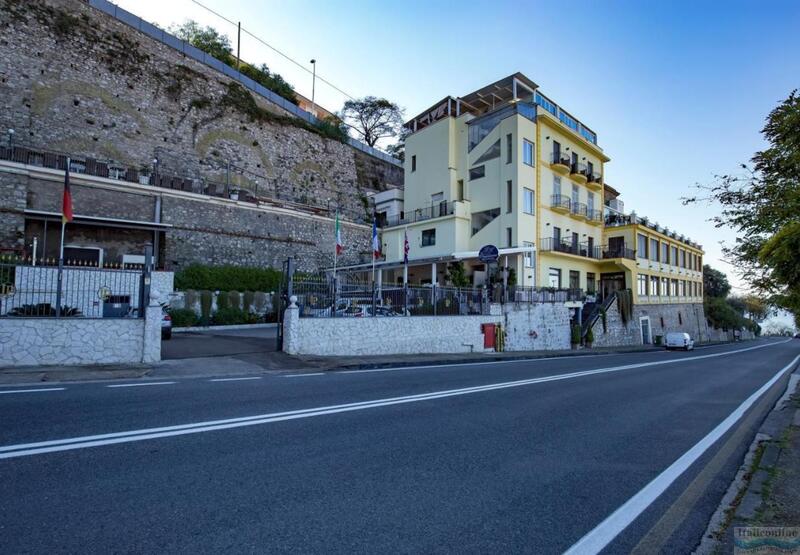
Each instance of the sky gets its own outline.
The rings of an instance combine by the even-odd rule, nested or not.
[[[706,251],[705,262],[727,274],[739,293],[745,291],[732,266],[722,259],[721,241],[734,242],[734,231],[716,228],[708,220],[717,210],[707,204],[683,206],[680,198],[697,194],[696,184],[710,184],[716,175],[734,172],[765,144],[760,133],[768,113],[795,88],[800,88],[800,1],[599,1],[547,2],[410,0],[402,3],[373,0],[200,0],[204,4],[299,63],[302,68],[243,32],[240,57],[250,63],[264,63],[287,79],[300,93],[310,98],[312,82],[310,58],[317,59],[317,74],[351,97],[380,96],[404,106],[408,120],[447,95],[461,96],[519,70],[533,80],[546,94],[598,134],[598,143],[612,160],[605,167],[606,182],[620,191],[627,211],[634,210],[701,243]],[[190,0],[115,0],[118,5],[164,28],[189,19],[218,28],[236,45],[236,28]],[[316,102],[335,112],[348,97],[317,79]]]

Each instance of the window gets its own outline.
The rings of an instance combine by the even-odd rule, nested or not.
[[[667,243],[662,241],[661,246],[661,262],[667,264],[669,263],[669,248]]]
[[[678,314],[679,325],[683,325],[682,315],[679,311]]]
[[[523,211],[527,214],[534,214],[534,191],[525,187],[523,190]]]
[[[673,279],[671,280],[670,289],[670,295],[674,297],[678,296],[678,281],[677,279]]]
[[[596,278],[595,273],[587,272],[586,276],[587,282],[586,288],[587,294],[596,294]]]
[[[525,241],[522,246],[526,249],[524,252],[524,263],[525,267],[533,267],[533,251],[534,243]]]
[[[421,247],[431,246],[435,245],[436,237],[436,230],[434,229],[422,230],[422,240]]]
[[[647,237],[641,234],[637,234],[637,251],[636,256],[639,258],[647,258]]]
[[[440,193],[432,194],[431,197],[431,201],[432,205],[436,204],[443,201],[444,200],[444,196],[443,192],[438,192]]]
[[[556,268],[549,268],[548,278],[550,287],[560,289],[562,284],[561,279],[561,270]]]
[[[587,242],[587,256],[594,258],[594,237],[589,236]]]
[[[686,281],[684,280],[680,280],[679,285],[679,296],[684,297],[686,296]]]
[[[513,185],[511,180],[508,180],[506,190],[507,188],[507,208],[506,212],[511,214],[513,207]]]
[[[650,279],[650,295],[654,296],[658,296],[659,294],[659,278],[656,276],[651,276]]]
[[[659,248],[658,245],[658,240],[651,238],[650,241],[649,255],[649,259],[653,261],[658,261]]]
[[[569,270],[569,289],[580,289],[580,272],[575,270]]]
[[[667,278],[661,278],[661,281],[660,294],[665,297],[669,296],[669,279]]]
[[[580,197],[579,189],[577,185],[573,184],[572,187],[572,205],[576,207],[579,203],[579,195]]]
[[[464,181],[462,180],[458,180],[457,183],[457,200],[462,201],[464,200]]]
[[[588,191],[587,196],[587,208],[589,212],[589,216],[591,217],[591,213],[594,211],[595,207],[595,197],[594,193]]]
[[[525,165],[534,166],[534,143],[524,139],[523,144],[523,161]]]
[[[501,153],[501,142],[498,138],[479,158],[475,160],[474,164],[480,164],[500,157]]]
[[[553,238],[555,243],[560,243],[561,239],[561,228],[554,225],[553,230]]]
[[[411,171],[414,172],[416,171],[417,164],[416,155],[412,155],[411,160],[411,167],[412,165]]]
[[[513,231],[511,227],[507,227],[506,230],[506,241],[507,247],[511,247],[512,245],[512,241]]]
[[[674,266],[678,266],[678,250],[676,246],[672,246],[671,249],[670,260],[670,264]]]
[[[506,139],[506,163],[509,164],[512,162],[513,154],[513,139],[512,134],[507,134]]]
[[[647,296],[647,276],[640,274],[637,277],[637,288],[639,296]]]
[[[559,142],[555,141],[554,140],[552,144],[553,150],[553,157],[552,162],[556,163],[560,161],[561,153],[561,146]]]
[[[680,267],[685,268],[686,266],[686,251],[681,249],[680,254]]]
[[[561,194],[561,179],[559,176],[553,175],[553,195],[556,196],[560,196]]]
[[[593,163],[589,161],[587,164],[588,174],[591,175],[589,176],[594,175],[594,168]]]
[[[482,165],[471,169],[470,168],[469,177],[470,180],[474,180],[485,177],[485,166]]]

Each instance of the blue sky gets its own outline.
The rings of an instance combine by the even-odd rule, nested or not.
[[[711,182],[715,174],[733,172],[763,145],[760,133],[766,114],[800,84],[800,1],[726,2],[585,1],[564,2],[341,1],[201,0],[207,5],[303,64],[316,57],[318,73],[352,96],[381,95],[404,106],[409,118],[448,94],[462,95],[518,70],[540,85],[540,89],[598,133],[598,143],[612,159],[606,167],[606,181],[621,191],[626,207],[703,243],[707,262],[725,272],[738,284],[731,267],[721,260],[720,240],[733,241],[736,234],[706,222],[715,210],[707,206],[682,207],[680,197],[695,194],[694,184]],[[187,0],[117,0],[118,5],[164,27],[191,18],[229,34],[235,45],[235,28]],[[250,62],[264,62],[287,78],[302,95],[310,96],[311,76],[245,34],[242,41],[242,58]],[[326,107],[337,111],[346,97],[317,81],[317,101]]]

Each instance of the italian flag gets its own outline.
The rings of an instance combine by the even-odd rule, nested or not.
[[[342,239],[341,234],[341,228],[338,211],[337,211],[336,215],[335,224],[335,251],[337,256],[342,254],[344,248]]]

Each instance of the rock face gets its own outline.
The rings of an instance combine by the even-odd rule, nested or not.
[[[402,185],[402,168],[321,135],[274,103],[255,95],[228,77],[79,0],[48,0],[42,1],[0,0],[0,129],[15,129],[13,144],[112,161],[131,167],[152,168],[155,159],[160,173],[258,190],[260,196],[319,206],[338,206],[345,220],[365,219],[367,193],[391,185]],[[164,201],[163,221],[187,228],[182,219],[210,222],[198,236],[207,252],[235,251],[242,248],[242,232],[258,241],[263,237],[287,235],[286,230],[296,227],[291,215],[270,220],[259,219],[244,210],[204,207],[201,201],[179,203]],[[1,239],[3,246],[17,246],[21,241],[20,205],[29,192],[3,182]],[[174,245],[167,239],[167,252],[178,264],[188,261],[182,253],[195,240],[190,228],[174,233]],[[214,262],[242,263],[236,256],[215,255]],[[298,233],[313,243],[320,230]]]

